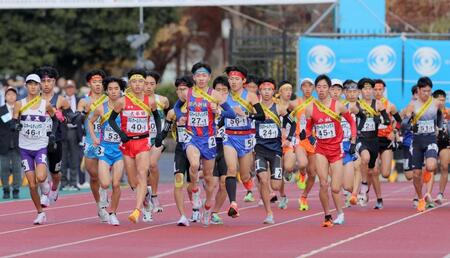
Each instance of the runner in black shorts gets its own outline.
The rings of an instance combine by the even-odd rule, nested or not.
[[[218,128],[216,135],[217,153],[213,173],[216,183],[219,187],[218,191],[215,196],[215,204],[212,211],[211,216],[211,224],[223,224],[222,220],[218,214],[226,199],[227,195],[225,184],[225,181],[227,172],[227,168],[224,155],[223,142],[223,138],[225,133],[224,120],[220,115],[217,122]],[[230,88],[229,83],[227,78],[223,76],[218,76],[213,82],[213,88],[220,93],[224,95],[224,98],[227,98]]]

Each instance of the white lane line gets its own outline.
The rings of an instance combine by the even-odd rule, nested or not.
[[[402,218],[372,229],[361,233],[350,237],[346,239],[341,240],[320,248],[311,251],[305,254],[299,256],[299,258],[303,258],[312,256],[340,245],[341,245],[354,240],[365,236],[381,230],[400,223],[413,218],[423,215],[427,213],[443,207],[447,206],[450,202],[448,202],[434,208],[428,209],[423,212],[418,213]]]

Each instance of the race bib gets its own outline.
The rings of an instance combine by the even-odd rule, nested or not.
[[[280,180],[281,178],[282,180],[282,168],[278,167],[279,168],[275,168],[274,171],[274,179]]]
[[[348,139],[351,138],[351,129],[350,125],[346,120],[342,120],[342,123],[341,123],[344,136],[343,135],[344,139]]]
[[[244,140],[244,148],[248,150],[251,149],[253,149],[255,144],[255,138],[251,137],[252,138],[248,138]]]
[[[332,138],[336,136],[336,133],[334,123],[326,123],[324,124],[316,124],[315,127],[316,133],[316,137],[319,139],[328,139]]]
[[[148,119],[145,117],[142,118],[138,118],[128,117],[127,122],[127,131],[131,133],[144,133],[148,131]]]
[[[216,137],[219,138],[223,138],[225,134],[225,127],[222,127],[217,130],[217,133]]]
[[[93,127],[94,125],[94,131],[95,133],[99,133],[101,129],[101,126],[98,119],[95,123],[94,121]]]
[[[185,143],[190,142],[191,138],[192,138],[191,135],[189,135],[186,131],[185,127],[177,127],[177,132],[178,138],[180,143]]]
[[[300,118],[300,122],[299,120],[300,126],[300,131],[306,129],[306,125],[307,123],[306,118],[303,114]]]
[[[156,126],[155,121],[153,115],[152,117],[151,115],[149,124],[150,130],[150,138],[155,138],[157,134]]]
[[[48,132],[52,132],[52,120],[50,116],[46,115],[45,118],[46,116],[46,122],[45,120],[46,127],[46,131]]]
[[[104,141],[112,143],[120,143],[121,140],[118,134],[108,125],[105,129],[103,139]]]
[[[267,139],[271,139],[276,138],[279,136],[278,133],[278,127],[276,124],[272,123],[268,124],[260,124],[259,126],[258,135],[262,138]]]
[[[418,129],[417,133],[422,134],[434,133],[435,131],[435,127],[434,120],[419,120],[417,124],[418,128]]]
[[[189,115],[188,125],[190,126],[197,127],[204,127],[208,126],[208,112],[206,111],[202,112],[190,112]]]
[[[208,146],[210,149],[216,147],[216,141],[215,136],[212,136],[208,138]]]
[[[375,122],[373,118],[374,117],[367,117],[367,118],[361,131],[366,132],[375,131]]]
[[[227,118],[226,121],[226,127],[229,128],[244,127],[248,125],[248,121],[247,117],[238,116],[234,119],[231,119]]]
[[[43,137],[47,135],[46,125],[40,122],[26,121],[28,122],[22,123],[23,126],[21,130],[22,134],[23,135],[27,138],[32,139],[37,139]]]
[[[104,147],[100,146],[98,146],[95,151],[97,156],[101,157],[104,156],[105,151]]]

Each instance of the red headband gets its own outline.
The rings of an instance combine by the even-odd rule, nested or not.
[[[237,71],[230,71],[228,74],[229,77],[233,76],[237,76],[243,79],[245,79],[245,77],[241,72]]]
[[[259,88],[268,87],[273,88],[271,89],[275,89],[275,85],[273,83],[269,82],[265,82],[261,84],[260,84]]]
[[[94,77],[93,75],[89,81],[90,83],[94,80],[103,80],[103,77],[99,75],[94,75]]]

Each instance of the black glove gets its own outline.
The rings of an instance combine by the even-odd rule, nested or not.
[[[355,143],[351,143],[350,145],[349,152],[352,156],[353,155],[356,153],[356,144]]]
[[[306,131],[303,129],[300,133],[299,138],[300,136],[300,140],[302,140],[306,139]]]
[[[316,142],[316,138],[311,135],[311,136],[308,137],[308,141],[309,139],[310,144],[314,146]]]
[[[119,134],[120,138],[122,143],[126,143],[130,140],[126,134],[124,132],[120,131]]]
[[[22,125],[19,121],[18,119],[12,119],[10,123],[10,130],[13,131],[19,131],[21,130],[23,126]]]
[[[157,137],[156,135],[155,142],[155,147],[160,147],[162,144],[162,139],[160,135],[158,135]]]
[[[438,129],[437,141],[440,142],[445,142],[443,143],[449,142],[450,138],[449,140],[448,135],[443,129]]]
[[[47,137],[49,137],[49,141],[47,150],[48,150],[49,153],[53,153],[56,152],[57,147],[55,135],[53,134],[51,134]]]
[[[418,131],[418,124],[417,123],[413,125],[412,124],[411,130],[413,133],[417,133]]]

